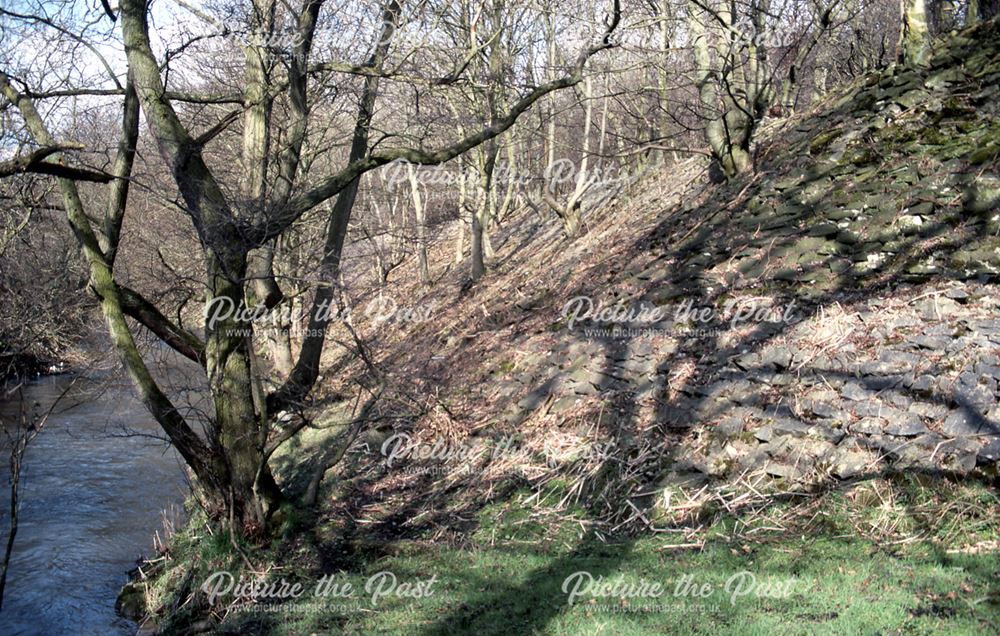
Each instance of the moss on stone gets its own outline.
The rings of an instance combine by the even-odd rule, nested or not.
[[[810,144],[809,149],[810,154],[814,155],[819,154],[829,147],[832,142],[841,136],[842,131],[834,129],[820,134],[815,137]]]

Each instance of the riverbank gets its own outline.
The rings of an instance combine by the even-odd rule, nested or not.
[[[56,374],[65,372],[59,364],[47,359],[42,359],[29,355],[0,355],[0,386],[7,385],[22,380],[32,379],[44,375]]]
[[[105,333],[93,332],[86,334],[79,334],[75,344],[62,350],[58,354],[50,353],[13,352],[6,350],[0,342],[0,387],[7,386],[21,382],[30,382],[41,378],[81,372],[98,368],[108,368],[111,363],[108,357],[110,344]]]

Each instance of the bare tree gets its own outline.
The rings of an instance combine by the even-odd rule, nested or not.
[[[604,29],[556,79],[528,88],[505,107],[495,103],[486,125],[451,143],[434,148],[369,143],[380,80],[408,81],[399,70],[384,66],[403,18],[401,1],[389,0],[377,15],[368,16],[376,31],[370,57],[359,65],[315,58],[322,53],[314,48],[322,21],[323,0],[304,0],[295,8],[263,0],[251,3],[248,23],[269,42],[283,24],[292,38],[274,66],[268,52],[251,45],[245,49],[246,88],[234,94],[203,94],[196,86],[173,90],[172,60],[156,56],[149,26],[149,4],[144,0],[121,1],[119,46],[129,73],[123,82],[110,72],[113,89],[63,89],[61,93],[31,90],[24,79],[0,71],[0,92],[17,110],[24,127],[39,148],[59,147],[58,128],[36,105],[39,100],[67,94],[122,96],[120,140],[111,165],[103,216],[86,206],[78,183],[68,176],[57,177],[64,210],[90,270],[90,289],[98,296],[112,342],[143,401],[193,472],[207,509],[219,520],[234,519],[239,531],[252,535],[263,530],[284,496],[267,463],[275,447],[306,425],[304,421],[276,426],[277,412],[301,407],[319,378],[321,357],[332,318],[327,309],[334,301],[342,250],[361,175],[399,159],[422,165],[441,164],[483,144],[492,144],[543,96],[581,82],[588,59],[614,45],[611,38],[620,21],[620,7],[615,0]],[[116,276],[115,260],[120,248],[139,128],[140,108],[198,242],[207,312],[203,336],[182,326]],[[266,251],[324,203],[336,199],[327,217],[323,250],[305,335],[287,377],[268,393],[253,345],[253,333],[238,313],[216,314],[214,306],[243,307],[252,288],[265,306],[284,296],[269,289],[274,278]],[[181,354],[203,367],[214,408],[199,434],[181,414],[151,374],[136,345],[129,316]],[[359,77],[364,81],[348,154],[339,160],[307,143],[329,76]],[[244,131],[240,178],[230,182],[231,162],[214,161],[209,147],[242,115]],[[233,104],[241,106],[220,115],[213,124],[197,133],[183,104],[203,107]],[[412,84],[427,89],[456,82],[469,66],[463,53],[443,76],[410,78]],[[63,155],[57,152],[50,156],[57,164]],[[267,132],[280,129],[280,140]]]
[[[712,4],[691,0],[689,7],[689,22],[694,51],[697,83],[706,139],[713,157],[716,180],[728,178],[749,170],[752,166],[750,147],[754,131],[770,105],[774,95],[771,72],[766,48],[759,39],[765,32],[765,23],[770,7],[769,0],[752,3],[744,7],[735,3],[721,2]],[[741,6],[745,12],[739,15]]]

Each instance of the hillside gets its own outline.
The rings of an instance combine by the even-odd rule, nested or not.
[[[721,478],[754,466],[779,477],[852,477],[843,460],[877,472],[899,462],[965,474],[997,457],[1000,414],[996,407],[1000,299],[991,285],[1000,273],[1000,182],[998,178],[1000,61],[971,36],[938,53],[928,71],[883,72],[834,97],[804,117],[771,123],[759,148],[758,174],[720,189],[704,185],[704,166],[692,160],[646,176],[600,215],[585,219],[589,233],[577,242],[562,240],[552,220],[528,216],[505,222],[498,242],[497,264],[486,283],[462,293],[459,280],[448,276],[428,291],[405,283],[417,277],[405,271],[386,293],[401,307],[430,307],[426,322],[389,321],[372,330],[379,365],[414,394],[435,394],[448,410],[411,423],[413,434],[437,434],[443,424],[455,438],[517,435],[543,452],[547,436],[558,435],[561,447],[610,441],[653,464],[635,467],[634,490],[646,490],[674,468],[662,449],[697,443],[700,454],[680,450],[682,468]],[[586,308],[613,308],[619,303],[639,319],[607,323],[585,317]],[[449,255],[441,250],[434,271],[446,269]],[[663,316],[636,315],[657,307]]]
[[[674,578],[697,570],[718,583],[740,569],[797,577],[807,589],[792,600],[759,599],[711,613],[717,627],[773,629],[776,613],[831,632],[964,630],[968,633],[997,627],[997,464],[1000,454],[1000,172],[1000,27],[994,20],[937,47],[927,70],[890,68],[834,92],[809,112],[764,124],[754,173],[721,186],[709,185],[701,158],[653,167],[584,221],[583,236],[565,240],[555,221],[528,211],[504,221],[493,238],[496,255],[486,279],[470,287],[453,267],[450,241],[431,250],[432,287],[419,285],[415,261],[394,274],[383,294],[427,319],[372,322],[358,311],[354,325],[372,364],[360,362],[352,347],[329,346],[323,394],[311,414],[317,425],[276,458],[278,480],[307,485],[311,464],[347,439],[358,384],[383,387],[373,411],[378,417],[325,479],[317,515],[289,514],[287,536],[258,557],[285,574],[309,578],[334,569],[355,577],[389,567],[412,573],[441,572],[445,593],[424,604],[390,604],[378,626],[423,624],[428,634],[458,629],[518,633],[654,633],[678,618],[666,613],[613,614],[568,610],[559,585],[576,569],[611,575]],[[205,616],[203,599],[179,608],[191,593],[192,574],[243,558],[182,534],[150,597],[168,623]],[[365,613],[319,613],[284,619],[289,633],[328,628],[356,634],[374,627]],[[278,620],[242,615],[223,625],[278,631]],[[873,590],[854,609],[844,590],[864,584]],[[413,446],[390,463],[385,454],[402,436]],[[681,618],[693,633],[708,628],[692,612]]]

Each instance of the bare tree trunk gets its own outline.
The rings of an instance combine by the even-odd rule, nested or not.
[[[459,183],[458,217],[456,225],[457,231],[456,236],[454,261],[456,265],[460,265],[464,258],[464,241],[466,217],[467,187],[466,176],[464,168],[460,168]]]
[[[495,206],[492,219],[497,226],[502,224],[513,205],[516,197],[517,183],[517,145],[515,139],[511,139],[505,146],[506,150],[506,168],[503,173],[506,179],[503,197]],[[492,256],[492,248],[489,255]]]
[[[605,148],[609,118],[611,84],[611,73],[606,71],[605,78],[604,95],[598,141],[598,149],[597,153],[599,162],[603,164],[605,155]]]
[[[930,37],[927,20],[927,0],[901,0],[902,25],[899,44],[900,60],[908,66],[921,67],[928,63],[930,52]]]
[[[292,326],[289,321],[290,312],[281,311],[282,303],[287,301],[283,292],[277,284],[274,269],[275,250],[273,244],[268,244],[252,255],[249,265],[255,304],[262,304],[272,310],[273,319],[266,321],[264,333],[274,368],[282,378],[287,377],[292,368],[293,362],[290,332]]]
[[[245,80],[244,101],[248,106],[244,114],[242,158],[244,195],[252,217],[260,219],[266,214],[267,196],[268,157],[271,143],[270,132],[273,98],[268,89],[272,62],[270,50],[263,43],[269,42],[274,30],[275,0],[254,0],[250,20],[253,36],[244,48],[245,60]],[[275,309],[285,296],[276,281],[274,270],[275,247],[272,241],[250,258],[249,265],[255,300],[270,309]],[[270,322],[265,336],[274,366],[282,377],[286,377],[292,367],[292,357],[289,333],[290,325],[281,319],[279,311],[279,319]]]
[[[106,320],[111,341],[144,404],[157,421],[206,491],[217,496],[224,491],[229,478],[228,466],[220,460],[214,449],[205,444],[183,419],[176,408],[155,382],[139,352],[125,316],[126,306],[124,299],[133,298],[123,293],[113,278],[112,267],[100,245],[75,183],[71,179],[59,178],[58,183],[69,223],[81,247],[90,272],[90,286],[100,299],[100,308]],[[135,14],[125,10],[125,38],[133,55],[139,58],[132,68],[134,80],[129,87],[139,87],[145,80],[147,88],[159,85],[158,69],[141,31],[144,27],[144,13]],[[4,74],[0,72],[0,90],[19,110],[31,134],[42,145],[53,145],[54,141],[30,98],[15,92]],[[207,347],[203,351],[197,339],[169,323],[158,313],[147,312],[140,314],[145,320],[159,321],[148,325],[155,333],[178,334],[176,349],[184,351],[180,343],[186,344],[194,359],[207,360]],[[121,148],[134,148],[138,132],[138,115],[139,103],[143,96],[130,88],[126,93]],[[119,198],[120,210],[109,206],[105,225],[119,224],[124,215],[124,198]],[[116,178],[123,182],[127,181],[131,171],[131,161],[115,162]],[[195,160],[192,171],[195,175],[201,173]],[[115,227],[111,236],[117,236],[120,227]],[[155,79],[149,76],[151,68],[156,75]],[[225,504],[215,496],[215,504]]]
[[[321,356],[325,344],[327,327],[331,319],[329,312],[324,313],[323,308],[332,306],[340,275],[340,260],[361,177],[357,175],[338,193],[327,222],[323,256],[320,265],[321,284],[316,291],[309,317],[308,330],[301,347],[299,357],[286,382],[272,398],[272,402],[279,403],[298,400],[310,390],[319,375]],[[353,163],[362,160],[368,152],[370,129],[379,89],[379,75],[368,75],[365,80],[354,128],[348,162]],[[388,0],[383,12],[382,29],[377,45],[367,64],[370,68],[381,69],[393,37],[401,7],[398,0]]]
[[[672,19],[671,0],[660,0],[658,11],[659,28],[658,28],[660,52],[658,74],[658,85],[660,116],[658,120],[657,135],[661,142],[669,137],[669,129],[670,119],[668,111],[669,78],[666,66],[672,33],[671,17]],[[665,162],[666,150],[661,150],[658,154],[660,163]]]
[[[485,264],[483,254],[483,233],[481,216],[477,213],[472,213],[471,237],[471,279],[474,281],[480,280],[485,273]]]
[[[494,218],[488,207],[486,213],[481,223],[483,230],[482,239],[483,253],[486,260],[490,260],[494,258],[495,254],[489,230]]]
[[[411,189],[411,193],[416,219],[417,241],[419,272],[422,283],[428,286],[431,282],[429,271],[427,252],[426,221],[426,214],[425,203],[422,198],[415,168],[412,164],[408,164],[408,177]]]
[[[545,142],[546,156],[546,169],[545,174],[551,174],[556,158],[556,125],[555,121],[556,113],[556,95],[552,95],[546,101],[546,105],[548,122]],[[550,78],[555,76],[555,69],[557,62],[556,39],[555,28],[551,14],[546,14],[547,65],[546,74]]]
[[[828,31],[833,21],[833,14],[840,5],[842,0],[829,0],[828,4],[818,9],[820,12],[817,18],[817,25],[806,41],[800,45],[792,62],[789,66],[788,76],[782,81],[782,91],[780,105],[785,116],[791,116],[794,112],[796,100],[796,95],[799,79],[798,75],[807,58]]]
[[[485,273],[485,264],[487,249],[487,227],[489,220],[490,198],[490,192],[493,185],[493,172],[498,150],[495,142],[491,140],[486,144],[480,169],[479,194],[477,204],[471,215],[472,224],[471,228],[471,250],[472,254],[471,277],[473,281],[479,280]]]
[[[713,62],[713,44],[709,39],[709,34],[699,16],[701,5],[693,0],[689,4],[689,26],[691,30],[696,68],[696,81],[705,129],[705,134],[713,159],[710,175],[714,181],[722,181],[752,169],[750,143],[762,105],[765,101],[766,61],[763,49],[753,44],[748,45],[748,69],[734,57],[741,49],[735,41],[734,20],[731,6],[725,3],[712,15],[722,31],[722,41],[717,49],[723,57],[721,65]],[[751,18],[755,26],[766,10],[766,6],[756,5]],[[720,97],[720,87],[725,92]]]

